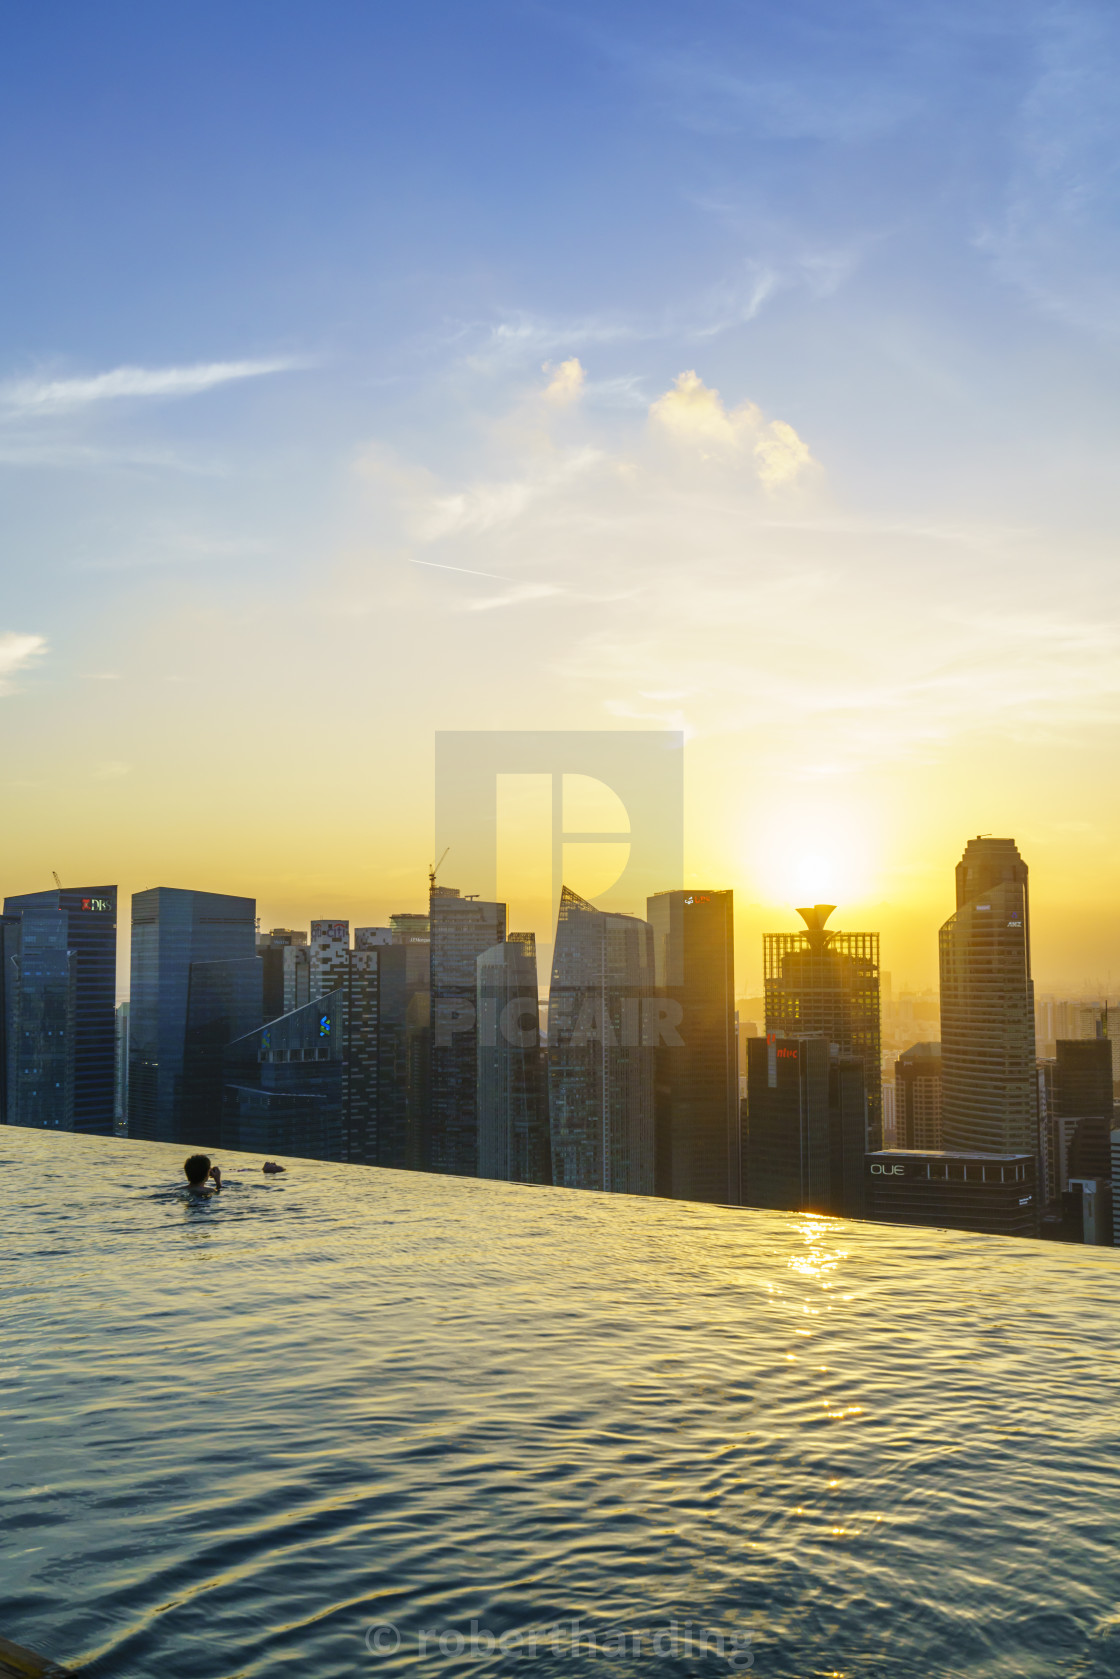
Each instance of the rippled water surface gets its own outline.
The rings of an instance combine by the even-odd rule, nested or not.
[[[282,1179],[263,1178],[256,1160],[228,1155],[222,1196],[194,1202],[180,1190],[181,1152],[158,1146],[0,1130],[3,1634],[96,1674],[161,1679],[464,1672],[706,1675],[746,1669],[765,1675],[1118,1675],[1118,1254],[1094,1250],[292,1162]]]

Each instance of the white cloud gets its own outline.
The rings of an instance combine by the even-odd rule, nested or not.
[[[545,400],[558,406],[567,406],[578,400],[582,394],[586,383],[586,373],[577,357],[572,357],[555,367],[549,361],[543,364],[542,371],[551,374],[550,381],[544,392]]]
[[[8,632],[0,634],[0,694],[8,692],[12,684],[11,679],[34,660],[45,652],[47,644],[43,636]]]
[[[105,401],[144,397],[171,398],[195,395],[228,383],[294,370],[307,364],[290,359],[206,363],[179,367],[151,368],[124,365],[111,371],[82,378],[43,378],[12,381],[0,386],[0,406],[21,417],[46,416],[73,411]]]
[[[803,469],[814,464],[808,447],[788,423],[780,420],[766,422],[758,406],[748,401],[728,411],[716,389],[707,386],[693,369],[680,373],[672,389],[652,403],[649,414],[657,426],[677,441],[694,444],[706,458],[724,459],[749,452],[755,459],[758,478],[769,489],[793,483]]]

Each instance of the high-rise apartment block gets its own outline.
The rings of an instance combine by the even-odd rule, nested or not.
[[[819,1034],[827,1044],[835,1044],[842,1055],[858,1056],[863,1062],[868,1115],[867,1146],[876,1150],[882,1143],[880,984],[879,937],[878,933],[848,933],[828,929],[826,923],[835,906],[819,905],[797,910],[807,924],[803,932],[764,935],[764,978],[767,1033],[788,1036]]]
[[[602,912],[565,886],[561,894],[552,972],[548,1024],[549,1097],[554,1181],[564,1186],[636,1194],[655,1193],[655,1117],[654,1060],[659,1042],[670,1034],[657,1029],[665,1017],[655,998],[653,932],[648,922],[635,917]]]
[[[310,968],[309,978],[310,1002],[332,991],[345,985],[350,942],[350,923],[345,920],[313,920],[311,924],[309,955]]]
[[[1033,986],[1030,967],[1028,871],[1013,840],[981,836],[969,841],[956,873],[956,911],[940,930],[942,1086],[942,1135],[947,1149],[1036,1153],[1038,1145]]]
[[[653,931],[654,975],[658,996],[672,1001],[676,1042],[661,1045],[656,1052],[656,1193],[682,1199],[729,1204],[740,1200],[740,1150],[734,964],[733,893],[729,890],[676,890],[656,894],[647,900],[647,919]]]
[[[114,1131],[115,1075],[116,886],[104,886],[39,892],[6,898],[0,942],[4,973],[2,993],[5,1106],[8,1124],[108,1135]]]

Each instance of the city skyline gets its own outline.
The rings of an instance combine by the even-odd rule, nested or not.
[[[3,835],[6,885],[21,893],[80,878],[116,879],[125,895],[174,880],[257,898],[270,924],[334,913],[364,924],[421,901],[431,845],[431,734],[439,729],[683,727],[690,735],[684,882],[724,880],[738,895],[740,971],[754,963],[749,928],[800,902],[831,901],[882,934],[888,969],[918,985],[933,983],[946,861],[969,832],[1013,833],[1033,861],[1036,977],[1061,989],[1107,983],[1120,930],[1119,797],[1105,773],[1118,716],[1115,446],[1114,184],[1100,140],[1115,131],[1105,11],[1095,6],[883,10],[756,16],[716,5],[705,26],[663,6],[547,11],[438,9],[439,27],[350,4],[314,39],[287,13],[261,34],[240,11],[199,5],[181,35],[158,17],[22,18],[5,65],[0,140],[37,164],[15,187],[0,314],[0,507],[8,539],[0,638],[0,791],[18,814]],[[318,796],[329,786],[344,798],[326,850]],[[153,86],[167,121],[148,122]]]
[[[313,894],[305,890],[279,901],[288,906],[287,916],[275,910],[275,901],[256,895],[258,918],[262,931],[291,925],[307,931],[315,921],[324,920],[324,905],[331,909],[330,919],[354,925],[388,925],[393,916],[426,913],[418,907],[427,902],[427,864],[417,869],[418,883],[415,891],[385,891],[349,899],[338,893]],[[739,901],[739,887],[729,878],[723,885],[735,893],[735,964],[737,997],[763,995],[762,932],[802,932],[805,925],[792,901],[771,906]],[[914,933],[910,948],[920,949],[923,938],[928,947],[928,962],[917,971],[908,971],[899,960],[899,950],[883,940],[882,972],[890,978],[893,994],[936,995],[939,989],[938,932],[952,908],[951,890],[943,887],[943,904]],[[1069,973],[1042,970],[1033,987],[1039,1000],[1054,998],[1106,1001],[1113,995],[1120,999],[1120,967],[1096,973],[1071,966]],[[117,1002],[128,1000],[130,955],[128,923],[122,915],[117,931]],[[839,906],[843,919],[881,928],[885,920],[873,900],[842,899]],[[1038,974],[1040,933],[1044,950],[1048,907],[1032,874],[1032,895],[1036,907],[1032,938],[1033,966]],[[226,877],[196,866],[186,870],[187,878],[211,882],[188,889],[254,897],[253,891],[235,892]],[[538,948],[551,952],[554,917],[536,927]],[[153,884],[132,889],[122,883],[117,889],[122,910],[135,894],[157,889]],[[500,899],[510,906],[511,926],[525,920],[514,893]],[[542,995],[548,992],[548,964],[542,969]],[[23,895],[49,889],[20,884]],[[629,913],[642,914],[642,905],[636,901]],[[946,858],[946,878],[952,865]],[[960,840],[953,857],[959,856]]]

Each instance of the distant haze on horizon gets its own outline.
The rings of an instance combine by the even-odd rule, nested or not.
[[[682,729],[686,734],[686,883],[736,890],[738,994],[759,988],[761,933],[796,926],[795,903],[835,901],[838,928],[879,930],[895,989],[936,985],[937,929],[954,909],[953,867],[976,832],[1013,836],[1030,869],[1033,965],[1039,991],[1107,991],[1120,944],[1120,594],[1117,463],[1120,13],[1108,3],[763,4],[371,7],[364,4],[61,8],[51,0],[8,21],[0,103],[6,257],[0,277],[0,567],[0,892],[118,881],[125,960],[129,893],[161,883],[256,896],[264,927],[340,915],[358,926],[424,907],[432,841],[433,735],[440,729]],[[471,893],[450,857],[440,879]]]

